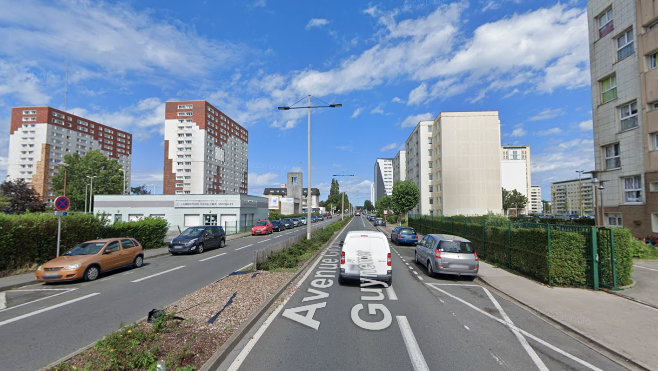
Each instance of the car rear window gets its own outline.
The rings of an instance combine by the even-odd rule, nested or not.
[[[401,228],[399,233],[402,234],[416,234],[416,231],[412,228]]]
[[[473,253],[474,250],[470,242],[456,241],[441,241],[441,244],[440,244],[442,251],[446,252],[459,253]]]
[[[258,222],[257,221],[256,226],[265,226],[268,224],[265,222]]]

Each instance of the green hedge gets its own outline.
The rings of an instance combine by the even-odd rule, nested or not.
[[[0,275],[5,274],[9,271],[26,267],[52,259],[56,256],[57,234],[57,217],[49,213],[28,213],[21,215],[12,215],[0,214]],[[119,237],[134,237],[146,248],[161,247],[168,227],[167,221],[157,218],[148,218],[135,222],[126,222],[110,225],[105,217],[88,214],[75,214],[62,218],[60,245],[60,255],[81,242],[98,238]]]

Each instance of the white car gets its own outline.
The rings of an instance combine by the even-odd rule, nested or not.
[[[349,231],[342,244],[339,279],[339,283],[344,283],[347,279],[358,280],[365,278],[386,282],[390,286],[392,283],[392,273],[391,252],[387,237],[384,233],[377,231]]]

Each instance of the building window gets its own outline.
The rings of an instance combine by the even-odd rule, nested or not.
[[[616,74],[606,79],[601,81],[600,83],[602,95],[602,103],[605,103],[617,98],[617,93]]]
[[[650,192],[658,192],[658,182],[651,182],[650,185]]]
[[[638,117],[637,102],[632,102],[632,103],[619,107],[620,117],[620,125],[621,131],[627,130],[638,126]]]
[[[610,214],[606,213],[607,221],[609,226],[614,226],[621,227],[623,226],[622,222],[622,218],[621,214],[617,214],[617,213]]]
[[[641,176],[634,176],[622,178],[623,183],[624,197],[624,203],[637,203],[642,202],[642,191]]]
[[[620,147],[618,143],[604,147],[605,160],[606,170],[616,169],[621,167],[620,151]]]
[[[429,149],[428,152],[428,156],[432,157],[430,156],[432,156],[432,151],[433,153],[432,149]]]
[[[658,150],[658,133],[652,133],[651,135],[652,139],[653,147],[654,150]]]
[[[428,179],[431,180],[433,180],[433,174],[431,173],[428,174]]]
[[[434,166],[433,165],[432,161],[428,161],[428,165],[430,169]]]
[[[429,204],[432,205],[433,203],[433,198],[430,198],[429,200]]]
[[[433,191],[433,187],[431,184],[429,187],[429,192],[432,193]]]
[[[609,33],[614,30],[612,14],[612,7],[600,16],[597,19],[599,30],[599,37],[601,38],[605,36]]]
[[[657,63],[658,52],[657,52],[648,56],[648,63],[649,69],[653,69],[657,67],[658,66]]]
[[[657,231],[658,233],[658,215],[657,213],[653,213],[651,214],[652,232],[656,233]]]
[[[617,41],[617,50],[618,62],[624,59],[630,55],[634,52],[633,41],[633,31],[634,30],[630,29],[619,37],[616,41]]]

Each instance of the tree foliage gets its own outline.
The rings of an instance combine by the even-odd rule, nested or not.
[[[502,191],[503,209],[506,211],[512,208],[519,209],[524,209],[528,201],[527,197],[519,192],[515,188],[511,191],[507,191],[507,190],[503,188]]]
[[[337,179],[332,179],[331,187],[330,192],[325,203],[325,207],[329,208],[340,209],[341,205],[341,196],[340,192],[339,183]]]
[[[21,214],[27,211],[34,212],[38,212],[45,211],[46,205],[41,199],[35,190],[31,186],[31,185],[21,179],[14,181],[6,181],[0,185],[0,206],[2,211],[6,213]]]
[[[392,205],[392,201],[391,196],[385,195],[375,202],[375,207],[378,211],[382,212],[385,210],[390,210]]]
[[[416,206],[420,200],[420,192],[418,187],[412,180],[407,180],[403,181],[400,181],[394,184],[391,199],[391,209],[397,214],[405,214]]]
[[[121,194],[123,191],[123,174],[121,165],[116,160],[107,158],[104,154],[99,151],[94,150],[87,152],[83,157],[76,153],[64,155],[64,162],[69,165],[66,172],[67,180],[67,197],[71,200],[71,210],[83,210],[85,202],[85,195],[88,191],[88,186],[91,182],[88,176],[96,176],[93,179],[93,194]],[[60,170],[52,179],[52,186],[54,191],[59,194],[63,194],[63,188],[65,172]]]
[[[135,187],[131,187],[131,193],[137,195],[142,195],[151,194],[151,193],[148,189],[147,185],[146,184],[142,184],[142,185]]]
[[[366,211],[371,211],[375,209],[371,201],[369,200],[365,200],[364,202],[364,206],[363,206]]]

